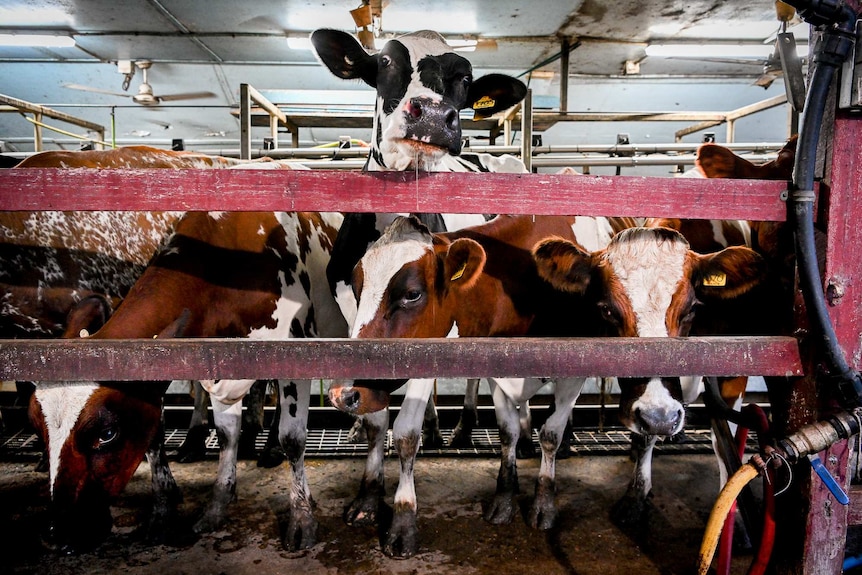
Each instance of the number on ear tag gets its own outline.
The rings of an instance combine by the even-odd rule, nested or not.
[[[702,284],[706,287],[725,287],[727,282],[727,277],[725,273],[719,272],[705,277]]]

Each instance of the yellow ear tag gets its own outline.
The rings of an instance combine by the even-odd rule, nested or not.
[[[458,271],[457,271],[451,276],[450,281],[454,281],[460,279],[463,275],[465,271],[467,266],[467,262],[464,262]]]
[[[495,107],[496,101],[487,96],[483,96],[473,104],[472,108],[475,110],[485,109]]]
[[[720,272],[708,276],[704,278],[703,282],[703,286],[708,287],[725,287],[727,282],[727,277],[725,273]]]

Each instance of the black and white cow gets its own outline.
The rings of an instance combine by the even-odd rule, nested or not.
[[[354,37],[342,31],[321,29],[310,36],[319,58],[335,76],[347,80],[359,79],[377,90],[371,150],[363,171],[391,171],[496,172],[523,173],[527,171],[520,160],[510,155],[462,154],[461,110],[473,109],[476,117],[486,117],[510,108],[520,102],[526,94],[526,86],[517,79],[501,74],[490,74],[474,79],[471,62],[451,49],[440,34],[425,30],[401,36],[389,41],[378,54],[369,54]],[[353,269],[371,244],[375,242],[398,214],[348,213],[345,217],[334,246],[327,272],[330,285],[349,325],[355,320],[357,304],[351,285]],[[369,456],[358,496],[345,513],[348,524],[366,524],[375,522],[378,497],[384,493],[382,443],[372,440],[385,431],[389,417],[366,417],[364,423],[368,436]],[[424,417],[427,423],[423,441],[426,446],[443,439],[428,430],[437,428],[432,403],[426,401],[433,387],[433,380],[410,380],[407,385],[404,404],[394,425],[397,429],[417,427],[414,421]],[[482,223],[488,218],[479,215],[414,214],[432,231],[453,230]],[[451,442],[455,444],[469,443],[475,412],[475,402],[478,380],[469,380],[466,397],[468,401]],[[410,409],[414,399],[430,409]],[[521,415],[522,426],[529,425],[528,415]]]

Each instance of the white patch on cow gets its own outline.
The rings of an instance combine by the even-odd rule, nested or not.
[[[457,322],[455,322],[449,332],[446,336],[448,338],[456,338],[460,337]]]
[[[669,415],[684,411],[681,403],[672,397],[669,391],[663,384],[660,378],[654,376],[648,383],[643,393],[632,405],[632,413],[636,413],[639,410],[643,411],[662,412]],[[667,435],[672,435],[679,432],[684,425],[684,416],[677,424],[672,432]],[[640,433],[648,433],[642,429],[636,428],[631,430]]]
[[[266,231],[263,225],[261,224],[258,229],[257,234],[261,236],[265,235],[266,233]]]
[[[240,379],[238,380],[226,379],[220,380],[200,380],[201,385],[211,396],[214,399],[226,406],[241,401],[251,388],[256,380],[252,379]]]
[[[335,290],[335,296],[336,302],[341,312],[347,323],[349,332],[355,322],[357,311],[357,302],[352,288],[343,281],[339,281],[336,285]]]
[[[598,251],[607,247],[614,235],[614,231],[608,219],[603,217],[591,217],[577,216],[572,226],[572,230],[575,238],[578,244],[587,250],[593,252]]]
[[[226,212],[220,211],[211,211],[207,213],[211,218],[217,221],[223,218],[226,214]]]
[[[50,489],[53,497],[54,486],[60,467],[60,457],[62,449],[70,437],[72,430],[76,424],[85,405],[98,386],[94,383],[70,382],[61,383],[41,383],[36,387],[35,396],[40,405],[44,419],[48,441]]]
[[[408,239],[392,242],[384,240],[385,236],[370,248],[363,257],[361,261],[364,279],[355,321],[351,329],[350,337],[357,337],[362,328],[370,322],[376,315],[390,282],[395,274],[406,264],[420,259],[426,254],[432,251],[430,237],[413,234],[415,238],[425,237],[429,239]]]
[[[688,250],[688,244],[683,241],[664,239],[651,233],[628,234],[624,232],[607,249],[605,257],[624,289],[631,303],[637,322],[637,334],[641,337],[668,337],[666,314],[674,294],[683,278],[683,269]]]

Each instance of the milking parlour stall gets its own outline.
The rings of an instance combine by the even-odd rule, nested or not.
[[[770,12],[769,55],[759,64],[758,90],[780,77],[785,90],[729,112],[594,112],[568,84],[584,81],[584,93],[612,83],[588,77],[616,49],[595,32],[626,34],[626,51],[659,44],[631,35],[630,20],[686,21],[675,33],[651,31],[665,46],[679,38],[693,52],[701,23],[692,13],[727,15],[710,1],[677,10],[658,2],[548,2],[541,20],[566,22],[551,35],[553,50],[539,50],[540,34],[522,37],[517,24],[536,25],[532,8],[504,1],[493,34],[455,33],[485,11],[476,3],[263,3],[259,7],[232,7],[235,33],[215,14],[228,6],[147,2],[145,12],[177,32],[87,30],[84,21],[101,8],[76,3],[81,19],[70,34],[82,52],[68,61],[98,56],[124,84],[122,94],[78,84],[65,86],[96,98],[126,97],[131,82],[143,81],[128,105],[107,104],[112,125],[143,107],[146,121],[179,126],[207,106],[172,106],[171,101],[221,97],[192,77],[172,88],[155,88],[188,61],[167,54],[189,40],[196,47],[192,64],[215,71],[237,139],[118,145],[85,106],[33,104],[45,98],[1,96],[35,130],[35,136],[10,137],[15,167],[0,170],[0,547],[3,573],[829,574],[862,572],[859,433],[862,430],[862,6],[856,0],[794,0],[731,8],[739,17]],[[625,58],[615,99],[676,86],[689,69],[654,65],[650,55]],[[284,64],[251,48],[302,40],[290,96],[256,88],[246,79],[227,89],[238,69],[260,85]],[[754,116],[776,109],[787,139],[772,144],[738,142]],[[67,141],[45,137],[46,119],[86,128],[95,150],[73,151]],[[149,43],[152,59],[118,60],[103,55],[111,35]],[[675,126],[674,143],[643,146],[616,128]],[[616,144],[556,144],[555,133],[594,135],[610,124]],[[8,53],[0,46],[4,66],[23,65],[67,47]],[[339,96],[343,104],[292,101],[305,85]],[[18,25],[12,36],[39,28],[28,24],[25,1],[0,10]],[[529,51],[530,68],[519,76],[498,61]],[[418,31],[431,14],[447,13],[439,32]],[[799,59],[792,26],[805,30],[809,53]],[[303,145],[328,129],[339,130],[336,142]],[[744,37],[743,26],[723,38],[727,53]],[[270,128],[256,149],[253,127]],[[292,147],[279,147],[279,134],[290,133]],[[699,93],[720,92],[718,78]],[[695,145],[682,138],[709,130]]]

